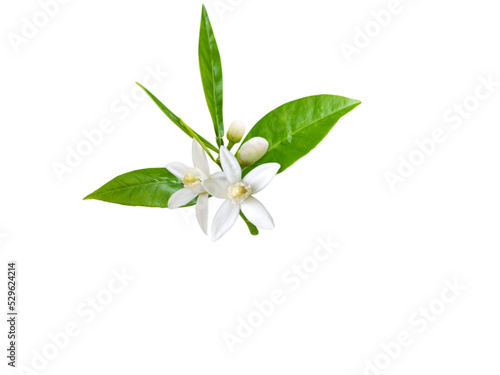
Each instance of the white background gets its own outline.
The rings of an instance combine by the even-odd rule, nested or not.
[[[167,119],[150,100],[143,100],[125,117],[112,110],[112,104],[145,78],[148,67],[170,72],[152,91],[177,114],[209,139],[212,127],[199,76],[197,52],[201,1],[74,1],[63,4],[40,30],[16,50],[10,40],[14,33],[22,36],[23,16],[31,20],[42,9],[37,1],[3,2],[0,8],[1,42],[0,78],[1,242],[2,305],[6,304],[6,261],[17,260],[19,269],[19,365],[31,368],[36,352],[50,351],[50,333],[61,332],[69,322],[75,322],[81,331],[36,374],[147,373],[288,374],[367,374],[366,361],[383,360],[382,344],[392,342],[405,330],[413,340],[381,373],[406,374],[497,373],[500,330],[498,288],[500,185],[498,174],[500,118],[497,110],[500,86],[486,100],[471,100],[481,77],[500,81],[498,6],[491,0],[461,1],[401,0],[400,9],[377,34],[371,12],[387,10],[389,1],[317,0],[235,0],[221,17],[209,1],[207,5],[221,53],[224,72],[224,122],[240,119],[250,127],[269,111],[287,101],[314,94],[337,94],[361,100],[363,104],[342,119],[317,148],[276,179],[259,197],[272,214],[277,228],[252,238],[241,221],[221,240],[213,244],[198,228],[191,211],[128,207],[81,199],[118,174],[137,169],[162,166],[171,161],[190,162],[190,140]],[[224,331],[235,334],[239,320],[254,311],[253,301],[267,299],[275,288],[284,291],[288,298],[231,354],[223,338]],[[106,118],[113,120],[114,130],[60,181],[53,170],[53,162],[65,163],[68,147],[75,148],[84,138],[82,131],[94,129]],[[397,173],[401,155],[406,160],[417,147],[415,141],[429,138],[436,128],[444,129],[446,138],[393,192],[386,180],[386,172]],[[313,254],[319,239],[337,241],[341,246],[294,292],[281,276]],[[446,282],[456,280],[467,287],[422,333],[410,321],[411,316],[440,297]],[[77,310],[91,296],[105,296],[108,283],[123,269],[135,278],[88,324]],[[373,27],[370,43],[348,59],[341,50],[342,41],[353,45],[357,30]],[[442,116],[465,100],[474,107],[456,130]],[[7,344],[6,334],[1,333],[2,353]],[[220,203],[211,201],[211,216]],[[2,354],[1,372],[8,368]]]

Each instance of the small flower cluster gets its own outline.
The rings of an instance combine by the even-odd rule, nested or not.
[[[255,226],[262,229],[274,229],[274,223],[272,217],[260,201],[253,196],[266,187],[278,172],[281,164],[275,163],[261,164],[249,172],[246,176],[242,177],[242,166],[247,167],[255,163],[264,156],[269,147],[268,141],[260,137],[254,137],[243,144],[235,157],[230,151],[233,146],[241,141],[245,131],[245,125],[240,121],[234,121],[227,132],[228,146],[221,146],[217,163],[222,170],[211,175],[205,151],[193,137],[192,156],[194,167],[189,167],[182,163],[174,162],[167,165],[167,170],[183,182],[184,187],[172,195],[167,203],[169,208],[177,208],[187,205],[197,197],[195,209],[197,220],[204,233],[208,234],[208,201],[209,195],[224,200],[214,217],[211,229],[211,239],[216,241],[231,229],[241,212]]]
[[[181,163],[169,163],[166,168],[148,168],[133,171],[119,175],[84,198],[131,206],[174,208],[190,206],[194,204],[197,220],[204,233],[208,234],[208,211],[210,197],[224,200],[214,217],[211,228],[211,239],[216,241],[230,230],[240,215],[253,236],[259,234],[259,229],[274,229],[273,220],[266,209],[254,196],[270,183],[276,174],[284,171],[315,148],[324,138],[338,121],[343,116],[359,105],[361,101],[329,94],[308,96],[288,102],[276,108],[257,121],[243,141],[246,126],[240,121],[233,121],[225,135],[223,109],[223,79],[221,56],[205,5],[202,10],[198,48],[199,65],[204,94],[213,124],[215,136],[215,145],[192,129],[143,85],[138,84],[172,123],[193,140],[192,152],[193,168]],[[207,156],[221,169],[212,174],[208,164]],[[238,152],[231,153],[232,146],[241,142]],[[223,145],[226,134],[228,145]]]

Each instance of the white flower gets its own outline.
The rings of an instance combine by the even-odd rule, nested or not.
[[[265,155],[269,148],[269,144],[267,140],[261,137],[254,137],[248,141],[243,144],[238,152],[237,156],[240,163],[245,166],[249,166],[255,163]]]
[[[192,151],[193,167],[187,167],[185,164],[177,162],[169,163],[166,167],[171,173],[183,182],[184,187],[173,194],[168,201],[168,207],[173,209],[183,206],[190,202],[195,198],[198,197],[196,205],[196,215],[198,223],[205,234],[207,234],[208,212],[208,194],[202,184],[202,182],[210,178],[210,172],[205,152],[195,139],[193,139]]]
[[[243,122],[239,121],[233,121],[230,125],[229,129],[227,133],[227,139],[231,142],[235,143],[239,143],[241,140],[245,132],[245,126]]]
[[[259,192],[270,183],[280,168],[280,165],[276,163],[269,163],[258,166],[250,172],[242,179],[241,176],[242,173],[240,165],[235,157],[228,151],[226,147],[222,146],[220,150],[220,159],[223,171],[223,177],[204,180],[203,185],[208,193],[218,198],[225,199],[216,214],[214,218],[211,230],[211,236],[213,241],[215,241],[225,234],[234,224],[241,210],[248,220],[256,226],[263,229],[274,229],[274,223],[269,213],[263,205],[252,195]]]

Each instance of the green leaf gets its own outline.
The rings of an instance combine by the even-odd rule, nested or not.
[[[181,119],[172,112],[158,99],[148,90],[143,86],[139,83],[136,82],[147,94],[156,104],[169,118],[172,122],[178,126],[181,130],[192,138],[192,136],[188,129],[185,126]],[[218,152],[217,148],[197,133],[196,134],[203,142],[208,148],[216,152]]]
[[[206,153],[211,159],[214,163],[218,163],[216,161],[206,146],[205,146],[203,142],[195,132],[186,124],[185,124],[183,120],[181,118],[181,121],[190,133],[191,135],[196,141],[203,149]]]
[[[303,98],[285,104],[272,111],[265,116],[253,127],[245,138],[242,144],[254,137],[261,137],[269,141],[269,148],[266,154],[253,165],[243,169],[243,175],[245,175],[257,166],[263,164],[273,162],[279,163],[281,167],[278,173],[282,172],[317,146],[341,117],[349,112],[362,102],[340,96],[326,95],[318,95]]]
[[[168,201],[173,194],[184,187],[183,183],[165,168],[153,168],[138,170],[123,174],[113,179],[94,192],[83,199],[94,199],[117,204],[132,206],[159,207],[166,208]],[[187,206],[194,204],[196,200],[192,200]]]
[[[244,221],[246,223],[251,234],[255,236],[259,234],[259,232],[258,228],[247,219],[244,214],[240,211],[240,215]]]
[[[199,62],[202,81],[207,104],[213,121],[217,144],[220,147],[223,143],[224,132],[223,117],[223,80],[221,59],[215,37],[213,31],[205,6],[203,4],[199,41]]]

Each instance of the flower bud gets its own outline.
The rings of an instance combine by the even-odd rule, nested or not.
[[[245,126],[243,122],[239,121],[233,121],[230,125],[229,129],[227,133],[227,138],[230,142],[235,143],[239,143],[241,140],[245,132]]]
[[[243,144],[238,152],[237,156],[239,161],[241,165],[246,166],[252,165],[264,156],[267,151],[269,147],[268,141],[261,137],[254,137],[248,141]]]

